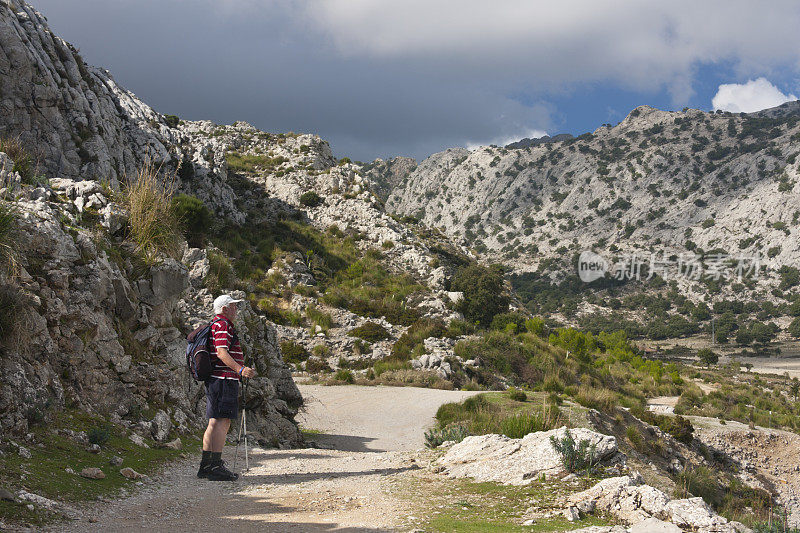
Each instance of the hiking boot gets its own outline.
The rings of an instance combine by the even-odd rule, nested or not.
[[[238,474],[232,472],[226,468],[224,462],[221,461],[217,463],[210,465],[205,476],[208,480],[215,481],[234,481],[238,479]]]
[[[210,462],[206,464],[201,464],[201,465],[197,473],[197,477],[202,479],[203,478],[208,478],[209,472],[212,466]]]

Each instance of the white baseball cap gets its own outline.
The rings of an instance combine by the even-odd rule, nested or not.
[[[213,305],[215,314],[221,312],[223,308],[230,304],[237,304],[245,300],[240,299],[236,299],[232,298],[229,294],[224,294],[217,297],[214,301]]]

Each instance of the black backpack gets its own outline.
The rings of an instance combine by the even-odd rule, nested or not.
[[[205,382],[210,378],[213,368],[214,351],[211,345],[211,333],[212,325],[222,319],[217,319],[205,325],[198,327],[187,336],[186,361],[187,369],[194,379],[199,382]]]

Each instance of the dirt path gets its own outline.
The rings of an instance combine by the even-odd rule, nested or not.
[[[371,532],[412,529],[414,519],[401,501],[391,495],[391,484],[406,472],[418,468],[412,452],[423,446],[423,429],[433,424],[435,412],[442,403],[461,400],[474,393],[415,388],[299,385],[307,401],[307,410],[299,418],[302,427],[324,431],[312,439],[328,449],[278,450],[252,449],[249,472],[233,483],[199,481],[196,477],[197,457],[173,466],[150,482],[135,496],[88,510],[82,519],[58,530],[111,532],[153,531],[174,533],[196,529],[232,531],[328,531]],[[228,445],[225,452],[226,461],[232,466],[234,449]]]

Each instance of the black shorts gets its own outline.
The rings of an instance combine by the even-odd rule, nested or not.
[[[239,380],[228,379],[212,378],[206,382],[206,391],[207,405],[206,414],[208,418],[219,418],[236,419],[238,414],[238,404]]]

